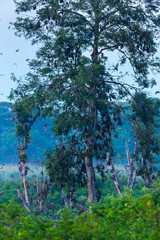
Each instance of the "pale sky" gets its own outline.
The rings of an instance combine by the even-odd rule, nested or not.
[[[30,42],[26,40],[22,37],[17,37],[14,35],[14,31],[12,29],[8,29],[9,23],[10,22],[15,21],[16,17],[16,15],[14,11],[15,8],[13,0],[0,0],[0,51],[3,55],[0,54],[0,93],[4,95],[0,95],[0,102],[3,101],[8,101],[7,96],[9,95],[11,88],[15,88],[16,87],[14,82],[10,79],[10,74],[13,72],[17,76],[23,76],[27,72],[29,68],[28,68],[26,59],[32,59],[35,55],[36,47],[32,46]],[[17,49],[21,49],[17,52],[16,51]]]
[[[14,22],[16,18],[16,16],[15,11],[14,13],[15,8],[13,0],[0,0],[0,102],[3,101],[8,101],[7,96],[9,95],[11,88],[15,88],[16,87],[14,82],[10,79],[10,74],[14,72],[17,77],[22,76],[24,76],[27,71],[29,70],[26,59],[30,59],[34,58],[36,50],[38,46],[32,46],[29,40],[26,40],[22,37],[17,37],[14,35],[14,31],[12,29],[8,29],[9,23],[10,22]],[[160,73],[156,78],[157,82],[157,86],[156,86],[151,90],[147,90],[148,94],[154,97],[156,91],[160,91]],[[160,97],[160,94],[157,94],[156,97]],[[16,50],[19,49],[18,53]]]

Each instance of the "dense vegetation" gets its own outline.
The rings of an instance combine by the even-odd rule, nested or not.
[[[107,180],[105,183],[100,183],[103,190],[103,198],[99,203],[91,204],[89,207],[88,203],[84,205],[85,211],[83,211],[78,206],[73,209],[63,208],[63,204],[59,204],[53,196],[58,194],[58,188],[54,193],[52,197],[50,194],[50,200],[56,205],[54,209],[53,208],[39,215],[36,206],[33,212],[29,213],[25,210],[21,204],[17,204],[17,200],[14,201],[8,200],[14,196],[13,192],[8,195],[8,199],[1,196],[0,200],[1,204],[0,211],[0,237],[3,239],[54,239],[59,240],[63,239],[86,240],[92,239],[94,240],[117,239],[138,240],[142,239],[149,240],[159,240],[160,236],[160,178],[156,183],[154,189],[146,189],[140,190],[142,185],[143,184],[137,182],[136,190],[133,191],[139,195],[134,197],[131,192],[127,191],[123,193],[123,196],[112,196],[116,194],[112,181]],[[6,191],[13,187],[13,182],[4,183],[1,179],[0,185]],[[81,189],[81,200],[84,193]],[[87,189],[85,189],[85,193],[87,193]],[[110,189],[110,193],[106,192]]]
[[[37,0],[15,1],[16,13],[20,15],[13,24],[16,35],[31,39],[32,44],[41,43],[34,60],[29,61],[30,70],[24,78],[17,79],[13,73],[12,78],[17,84],[16,89],[12,89],[9,97],[12,102],[9,110],[6,103],[2,103],[2,115],[12,114],[10,126],[15,128],[17,156],[17,165],[21,180],[12,180],[6,183],[2,182],[1,201],[8,201],[8,193],[13,191],[17,196],[9,197],[20,201],[27,213],[16,205],[13,200],[1,205],[1,235],[7,238],[20,239],[40,238],[46,239],[159,239],[160,194],[159,189],[159,165],[156,161],[160,152],[159,135],[159,118],[160,100],[148,97],[143,90],[154,85],[156,80],[148,78],[150,71],[158,72],[160,68],[160,62],[157,54],[160,25],[160,10],[159,1],[144,0],[140,1],[116,0],[112,1],[100,0]],[[46,172],[42,170],[40,176],[35,176],[28,178],[30,160],[35,141],[44,146],[45,154],[43,161]],[[122,159],[121,164],[126,171],[120,174],[117,168],[118,159]],[[124,66],[128,66],[132,71],[125,71]],[[113,56],[116,60],[112,62],[108,56]],[[41,132],[37,130],[35,126],[41,126]],[[45,133],[50,136],[44,142]],[[43,121],[41,125],[38,119],[48,119]],[[42,157],[42,146],[39,152]],[[49,125],[49,133],[46,131]]]

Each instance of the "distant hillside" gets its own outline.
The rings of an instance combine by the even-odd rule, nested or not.
[[[15,129],[14,128],[14,122],[9,120],[12,118],[12,113],[10,108],[10,104],[7,102],[0,102],[0,163],[17,163],[17,156],[16,152],[17,146],[17,141],[16,136],[14,136]],[[30,163],[38,163],[42,159],[44,159],[44,151],[51,148],[55,143],[56,138],[53,135],[52,131],[50,130],[52,125],[51,126],[52,119],[44,119],[42,120],[37,120],[33,126],[31,133],[32,139],[27,151],[28,157]],[[114,158],[115,162],[120,164],[125,161],[126,161],[126,157],[125,146],[124,138],[131,139],[130,144],[130,149],[133,154],[133,138],[131,135],[131,130],[128,122],[124,117],[122,120],[123,125],[118,127],[117,134],[118,132],[118,137],[116,137],[113,144],[116,154]],[[158,156],[154,156],[159,160]],[[43,126],[47,126],[46,128]]]
[[[12,117],[12,113],[10,108],[10,104],[7,102],[0,102],[0,163],[16,163],[17,161],[17,156],[16,152],[17,146],[17,140],[15,135],[14,137],[14,134],[15,130],[13,121],[11,121]],[[28,157],[29,161],[33,163],[37,163],[42,158],[44,158],[44,154],[43,154],[45,149],[50,148],[55,144],[55,140],[50,129],[51,127],[51,119],[46,119],[48,120],[43,120],[41,121],[39,120],[35,123],[31,132],[32,138],[32,140],[28,148]],[[48,125],[47,126],[45,130],[44,125]]]

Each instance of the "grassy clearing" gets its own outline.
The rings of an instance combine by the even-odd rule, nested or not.
[[[8,181],[12,179],[18,179],[20,178],[20,174],[18,168],[16,164],[6,164],[4,165],[0,165],[0,178],[6,181]],[[26,165],[29,167],[28,175],[26,176],[30,177],[35,176],[33,175],[40,176],[40,174],[43,169],[44,172],[45,168],[39,165],[30,164]]]
[[[6,165],[0,164],[0,178],[6,181],[13,179],[18,179],[20,178],[20,174],[18,168],[16,164],[4,164]],[[42,170],[45,171],[45,167],[43,167],[40,165],[33,164],[29,164],[25,166],[28,166],[29,168],[29,169],[27,177],[31,177],[35,175],[39,177]],[[117,164],[119,165],[115,165],[115,168],[117,172],[121,175],[126,175],[126,172],[123,166],[124,165]],[[107,168],[108,170],[108,167]]]

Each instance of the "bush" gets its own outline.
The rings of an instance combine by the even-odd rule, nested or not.
[[[38,239],[69,240],[141,240],[143,239],[148,240],[160,240],[160,205],[158,201],[155,205],[154,196],[150,192],[136,199],[135,200],[131,194],[125,194],[117,198],[110,196],[105,199],[105,203],[96,203],[91,206],[89,211],[84,213],[79,216],[73,216],[72,211],[66,208],[63,210],[57,226],[55,228],[56,222],[43,217],[38,217],[31,214],[27,214],[25,210],[12,201],[8,204],[2,204],[0,211],[0,239],[33,239],[40,240]]]

